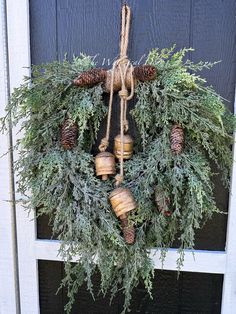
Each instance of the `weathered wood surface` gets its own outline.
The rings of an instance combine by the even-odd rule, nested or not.
[[[177,48],[186,47],[193,47],[196,51],[189,54],[189,58],[195,61],[205,60],[210,61],[223,60],[212,70],[201,73],[216,90],[225,98],[230,101],[225,104],[232,109],[233,103],[236,70],[235,37],[236,30],[235,23],[236,4],[234,0],[183,0],[179,1],[163,0],[130,0],[126,2],[131,6],[133,16],[129,49],[129,57],[138,63],[142,63],[149,50],[154,47],[169,47],[176,42]],[[98,66],[110,67],[119,50],[120,7],[122,1],[97,0],[30,0],[31,34],[31,49],[32,63],[37,64],[63,58],[66,53],[69,58],[82,52],[94,56]],[[183,274],[179,282],[168,280],[172,273],[162,271],[161,275],[163,280],[157,278],[154,284],[159,290],[162,297],[154,290],[155,302],[151,304],[141,289],[136,289],[135,296],[140,302],[144,302],[142,309],[135,308],[132,313],[178,313],[220,313],[220,306],[221,276],[216,280],[214,275],[191,275]],[[227,215],[215,215],[211,221],[207,223],[205,227],[197,233],[196,242],[196,249],[223,250],[225,246]],[[47,277],[50,271],[45,268],[44,275],[40,277],[41,301],[42,313],[62,313],[62,309],[53,312],[53,306],[61,306],[65,298],[61,295],[54,297],[52,287],[47,288]],[[86,292],[81,289],[80,299],[82,308],[75,306],[75,313],[117,313],[120,307],[119,300],[109,309],[106,302],[93,304],[89,296],[85,296]],[[228,193],[223,189],[218,177],[215,177],[217,204],[225,211],[228,206]],[[38,238],[51,238],[50,229],[47,225],[47,220],[45,216],[38,221]],[[47,267],[54,267],[50,265],[59,265],[50,280],[57,286],[62,271],[61,264],[47,263]],[[116,117],[119,112],[113,115],[113,122],[117,129],[111,135],[115,136],[119,127]],[[135,129],[131,122],[131,133],[135,138]],[[100,136],[104,133],[105,128],[101,127]],[[94,305],[90,306],[90,312],[86,312],[90,303]],[[195,282],[191,276],[196,276]],[[52,302],[50,307],[46,302]],[[198,298],[203,301],[198,303]]]

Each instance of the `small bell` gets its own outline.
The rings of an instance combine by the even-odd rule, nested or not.
[[[132,157],[133,151],[133,140],[131,136],[126,134],[124,134],[124,151],[123,158],[125,159],[129,159]],[[117,159],[120,159],[121,157],[121,136],[119,135],[117,135],[114,140],[114,154]]]
[[[109,152],[102,152],[98,154],[97,154],[95,158],[95,162],[96,174],[98,176],[102,176],[102,180],[106,180],[108,179],[108,175],[113,175],[116,173],[115,164],[115,158],[113,154]]]
[[[119,217],[119,218],[121,222],[121,226],[123,233],[124,238],[127,244],[133,244],[135,240],[135,230],[133,225],[128,225],[128,212],[129,212],[137,207],[137,205],[130,190],[126,188],[121,188],[121,187],[114,190],[113,190],[109,197],[112,207],[117,217]]]
[[[119,217],[121,220],[126,217],[126,213],[136,208],[138,206],[137,205],[132,194],[130,190],[126,188],[119,187],[112,191],[112,192],[109,197],[112,207],[117,217]]]

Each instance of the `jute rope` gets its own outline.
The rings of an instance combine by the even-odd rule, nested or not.
[[[129,33],[131,17],[131,13],[130,9],[127,5],[123,5],[122,10],[121,34],[120,45],[120,55],[118,59],[113,63],[111,74],[111,80],[110,93],[108,115],[107,120],[107,124],[106,135],[101,141],[99,148],[101,152],[106,150],[109,144],[110,133],[111,123],[111,119],[113,99],[114,89],[113,90],[115,72],[118,67],[121,80],[121,90],[119,91],[120,103],[120,128],[121,146],[120,173],[116,177],[116,185],[118,186],[122,183],[124,176],[124,160],[123,156],[124,152],[124,133],[128,131],[127,109],[127,102],[133,97],[134,93],[134,88],[133,67],[127,56],[127,52],[129,39]],[[128,90],[126,86],[126,78],[129,68],[131,87],[130,94],[128,94]]]

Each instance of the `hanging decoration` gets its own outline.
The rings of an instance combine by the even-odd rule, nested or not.
[[[71,119],[66,118],[63,123],[61,129],[61,143],[64,149],[71,149],[76,146],[77,142],[78,130],[77,124],[70,120]]]
[[[118,187],[123,183],[124,177],[124,159],[131,159],[133,148],[133,139],[127,134],[129,127],[127,116],[127,111],[128,101],[132,99],[134,94],[134,80],[133,73],[134,69],[127,56],[127,51],[129,39],[130,19],[131,15],[129,7],[125,5],[122,9],[121,36],[120,49],[120,57],[114,63],[111,71],[110,72],[111,77],[110,80],[110,89],[109,87],[110,94],[106,136],[101,141],[99,148],[101,152],[99,155],[107,149],[109,142],[111,124],[111,120],[113,97],[114,90],[113,89],[114,81],[120,81],[119,92],[118,92],[120,100],[120,134],[115,137],[114,151],[115,157],[119,159],[120,167],[120,173],[116,175],[115,180],[116,189],[111,193],[109,198],[113,209],[117,217],[120,218],[125,241],[129,244],[133,244],[135,235],[134,227],[128,225],[128,213],[136,208],[136,203],[129,188],[124,188]],[[126,80],[127,82],[129,76],[130,94],[126,85]],[[118,89],[118,85],[117,83],[116,89]]]
[[[171,136],[170,134],[171,140],[171,148],[172,152],[176,154],[180,154],[182,152],[184,143],[184,133],[183,129],[180,125],[176,124],[174,124],[171,129]]]
[[[235,126],[235,118],[225,107],[222,98],[195,72],[215,65],[209,62],[194,64],[190,61],[184,61],[184,56],[190,49],[175,51],[175,47],[160,50],[154,49],[150,52],[144,65],[133,66],[127,55],[131,14],[129,6],[123,5],[122,10],[120,57],[114,62],[111,70],[97,69],[90,57],[83,55],[76,57],[70,62],[66,60],[32,67],[32,77],[27,77],[22,85],[14,91],[6,109],[7,115],[2,120],[3,130],[7,124],[7,120],[11,119],[14,126],[22,120],[23,137],[16,145],[20,158],[14,163],[19,179],[18,190],[25,197],[22,201],[27,209],[34,209],[38,215],[48,214],[55,234],[61,242],[60,253],[66,261],[65,268],[66,275],[62,282],[62,287],[67,286],[69,301],[65,308],[67,314],[71,311],[75,295],[82,283],[86,280],[88,289],[93,293],[92,275],[98,270],[101,275],[101,291],[104,295],[111,290],[112,298],[121,289],[125,296],[123,313],[130,307],[131,293],[141,280],[151,296],[154,266],[149,254],[151,248],[160,248],[161,257],[164,261],[166,251],[177,237],[180,255],[177,261],[178,270],[183,265],[184,249],[194,247],[195,229],[201,228],[203,223],[215,213],[221,212],[214,199],[214,187],[212,179],[217,169],[224,185],[228,187],[232,160],[231,148]],[[112,125],[113,95],[118,92],[120,105],[119,132],[110,146]],[[94,157],[91,152],[102,120],[107,115],[106,132],[99,145],[99,153]],[[128,120],[129,102],[135,94],[137,101],[130,113],[137,130],[135,139],[130,137]],[[103,93],[109,93],[108,109],[103,100]],[[77,257],[77,263],[70,263]],[[112,145],[113,151],[108,150]]]

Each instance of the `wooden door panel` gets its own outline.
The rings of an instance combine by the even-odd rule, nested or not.
[[[230,101],[225,104],[232,110],[234,97],[236,53],[235,40],[235,10],[236,4],[234,0],[183,0],[179,1],[165,0],[129,0],[128,3],[131,7],[133,16],[130,36],[129,55],[132,61],[141,62],[152,47],[169,47],[176,43],[177,49],[184,47],[192,47],[196,49],[194,53],[189,53],[188,58],[194,61],[206,60],[210,61],[223,60],[217,65],[210,71],[205,71],[201,73],[216,90],[224,97]],[[66,53],[69,59],[81,52],[94,56],[98,66],[110,67],[112,62],[119,52],[120,11],[122,0],[30,0],[31,53],[32,63],[37,64],[44,62],[49,62],[55,59],[63,59]],[[223,275],[181,273],[180,279],[176,281],[176,273],[167,271],[156,271],[153,293],[154,297],[153,302],[148,298],[141,284],[134,292],[132,307],[131,313],[196,314],[220,313],[220,309]],[[63,276],[63,263],[39,261],[39,269],[41,314],[63,313],[63,306],[66,301],[64,289],[56,296],[54,295]],[[196,240],[196,249],[219,250],[224,250],[225,244],[227,215],[214,215],[212,220],[207,223],[202,230],[197,231]],[[121,313],[122,307],[122,295],[118,296],[110,308],[108,299],[103,300],[100,296],[94,304],[84,285],[80,290],[72,313],[95,314]],[[215,193],[218,205],[222,209],[227,211],[228,203],[228,193],[222,186],[217,175],[214,179],[216,184]],[[38,238],[51,238],[51,232],[47,217],[41,217],[38,221]],[[112,135],[117,134],[119,125],[115,116],[119,114],[117,107],[112,119],[115,126]],[[99,276],[94,277],[95,291],[98,287]],[[135,126],[131,121],[131,133],[135,136]],[[100,129],[99,138],[104,132],[104,125]],[[134,100],[130,106],[134,105]]]
[[[150,299],[142,284],[141,284],[134,290],[131,309],[131,314],[198,314],[220,314],[222,285],[223,279],[223,275],[218,275],[198,273],[181,273],[177,281],[177,273],[170,271],[155,271],[155,278],[153,284],[153,299]],[[66,291],[62,290],[56,295],[59,284],[64,275],[63,268],[63,264],[59,262],[39,261],[40,304],[41,314],[63,314],[63,307],[66,302]],[[122,310],[123,300],[122,294],[119,294],[109,306],[109,296],[103,298],[101,294],[94,301],[84,285],[79,290],[73,307],[72,314],[120,314]],[[95,275],[93,278],[95,297],[99,290],[99,276]]]
[[[199,0],[195,1],[183,0],[185,1],[148,0],[144,1],[130,0],[129,4],[132,9],[132,24],[130,37],[129,56],[133,61],[142,62],[150,49],[154,47],[169,47],[176,42],[178,48],[191,46],[197,50],[193,53],[189,53],[189,58],[195,61],[206,60],[223,60],[217,65],[210,71],[205,71],[201,74],[228,100],[228,106],[232,109],[233,104],[235,77],[235,43],[232,39],[235,32],[235,1],[231,0],[223,1],[205,1]],[[117,0],[113,1],[105,0],[100,1],[92,0],[88,1],[84,0],[77,1],[71,0],[30,0],[31,48],[32,64],[51,61],[55,59],[63,59],[67,52],[68,58],[83,52],[93,55],[99,66],[103,65],[109,67],[113,59],[118,55],[119,49],[120,8],[122,2]],[[225,240],[227,215],[215,215],[212,220],[208,222],[204,229],[197,232],[196,243],[196,249],[224,250]],[[228,193],[222,186],[217,175],[214,179],[216,183],[216,199],[220,208],[227,211],[228,203]],[[43,217],[38,222],[38,238],[51,238],[51,232],[47,218]],[[116,110],[112,118],[115,129],[111,135],[115,135],[118,131],[119,124],[115,116],[120,113]],[[105,124],[100,129],[99,138],[104,134]],[[135,128],[131,120],[131,132],[135,137]]]

